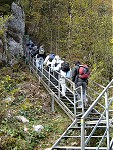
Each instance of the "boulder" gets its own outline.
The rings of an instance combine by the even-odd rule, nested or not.
[[[6,35],[7,41],[8,42],[7,45],[10,53],[13,58],[19,54],[23,55],[23,38],[25,30],[25,17],[23,9],[19,6],[13,2],[11,6],[12,14],[12,18],[11,16],[6,25],[7,29]]]
[[[24,123],[30,123],[28,122],[30,121],[23,116],[16,116],[15,118],[20,121]]]
[[[41,125],[35,125],[37,126],[33,125],[33,127],[34,131],[38,132],[40,135],[41,130],[45,128]]]

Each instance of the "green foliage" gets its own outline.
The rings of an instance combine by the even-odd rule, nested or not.
[[[0,21],[0,38],[3,38],[4,33],[6,30],[5,25],[7,21],[9,18],[9,16],[5,16],[2,18],[1,16]]]
[[[0,14],[7,15],[9,15],[11,13],[11,9],[9,8],[11,8],[11,4],[16,1],[18,0],[1,0],[0,3],[1,4],[0,7]]]
[[[30,96],[28,99],[28,94],[31,94],[31,92],[27,93],[27,91],[29,88],[28,86],[22,89],[21,87],[24,87],[25,82],[26,84],[28,83],[32,84],[37,82],[37,79],[33,79],[33,76],[30,76],[28,72],[26,73],[19,69],[19,72],[13,72],[11,68],[7,67],[0,70],[0,77],[1,75],[0,82],[1,86],[0,87],[1,94],[0,97],[1,101],[0,102],[0,138],[1,136],[0,145],[0,149],[4,149],[11,150],[9,149],[22,150],[28,150],[39,149],[43,150],[48,147],[52,147],[50,146],[53,145],[54,141],[60,136],[71,122],[59,108],[59,112],[53,113],[50,111],[43,112],[42,108],[43,104],[43,100],[40,98],[35,100],[35,98]],[[29,121],[29,123],[25,124],[20,121],[16,120],[16,116],[20,115],[26,117]],[[38,124],[43,125],[44,129],[39,133],[35,132],[33,129],[33,125],[40,125]],[[4,99],[8,97],[12,98],[10,102]],[[27,75],[27,79],[26,81],[26,77]],[[42,91],[42,86],[41,89]]]
[[[16,84],[13,79],[10,79],[12,78],[8,75],[2,78],[4,79],[1,81],[1,88],[2,92],[4,89],[6,92],[10,92],[13,91],[14,94],[16,91],[14,92],[13,90],[15,90]]]
[[[101,61],[103,64],[103,66],[107,66],[104,69],[104,74],[100,74],[108,80],[111,80],[112,66],[113,66],[112,61],[112,48],[110,42],[112,31],[111,9],[111,5],[110,1],[103,1],[105,2],[94,0],[90,1],[86,0],[77,1],[57,0],[43,0],[23,1],[21,0],[21,3],[25,9],[28,33],[32,37],[34,41],[43,42],[45,45],[47,51],[53,51],[61,56],[65,54],[67,56],[67,60],[71,58],[71,62],[72,61],[79,58],[83,62],[93,65],[94,64],[99,64]]]
[[[65,54],[68,60],[71,58],[71,62],[76,59],[80,59],[83,63],[86,62],[92,65],[98,63],[102,62],[105,67],[103,76],[108,79],[106,80],[111,80],[112,76],[112,67],[113,65],[111,60],[113,55],[110,40],[112,36],[111,3],[110,1],[92,0],[93,1],[83,0],[79,1],[79,0],[74,1],[74,0],[70,1],[64,0],[26,0],[21,0],[17,3],[24,8],[26,19],[26,34],[29,34],[32,38],[34,42],[39,43],[44,43],[47,52],[53,51],[61,56]],[[10,5],[12,1],[6,1],[6,3],[2,1],[2,5],[3,4],[8,4],[6,6]],[[0,33],[1,38],[4,32],[3,27]]]

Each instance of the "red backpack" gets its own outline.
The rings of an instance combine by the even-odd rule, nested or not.
[[[79,68],[79,78],[83,79],[87,79],[89,77],[90,73],[88,66],[86,64],[84,65],[80,65]]]

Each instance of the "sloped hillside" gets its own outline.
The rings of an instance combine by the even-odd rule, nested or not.
[[[44,150],[47,148],[51,147],[58,138],[69,125],[71,121],[69,119],[57,105],[57,103],[55,107],[55,112],[51,112],[51,98],[40,83],[39,83],[37,78],[36,78],[31,74],[29,72],[28,66],[24,65],[25,64],[21,62],[21,63],[22,64],[18,63],[11,68],[12,67],[5,67],[0,70],[0,107],[0,149],[3,150],[9,150],[13,149],[18,150]],[[41,125],[41,127],[40,131],[35,131],[35,127],[39,126],[37,125]]]

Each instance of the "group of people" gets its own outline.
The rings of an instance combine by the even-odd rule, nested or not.
[[[44,46],[39,44],[37,45],[36,45],[31,41],[33,40],[29,40],[29,42],[25,45],[27,46],[27,50],[30,56],[33,60],[33,63],[36,59],[36,67],[39,69],[41,69],[44,61],[46,57],[46,52],[45,54]]]
[[[82,86],[83,100],[85,105],[87,100],[86,97],[86,89],[88,81],[88,78],[90,74],[89,70],[87,65],[82,65],[80,61],[76,61],[74,64],[74,66],[71,70],[69,63],[65,60],[65,57],[62,58],[57,55],[56,55],[53,53],[50,54],[46,56],[45,49],[44,51],[44,46],[42,45],[38,47],[36,46],[31,42],[28,46],[29,46],[31,57],[32,55],[33,61],[35,57],[35,59],[37,69],[40,69],[41,70],[44,65],[45,67],[46,65],[48,72],[50,67],[50,73],[53,73],[54,71],[54,75],[56,79],[56,83],[55,84],[57,87],[58,83],[57,81],[59,80],[60,86],[61,84],[62,90],[62,97],[66,96],[66,82],[65,78],[69,78],[71,80],[75,83],[75,87],[78,88],[78,96],[81,95],[81,92],[79,88],[78,87]],[[82,104],[82,102],[79,102],[78,105],[80,108]],[[58,72],[57,74],[58,71],[60,75],[60,78],[58,79]]]

